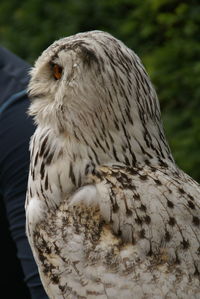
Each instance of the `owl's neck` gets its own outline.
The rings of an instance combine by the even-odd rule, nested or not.
[[[47,206],[52,207],[59,204],[63,200],[70,197],[73,192],[86,183],[87,175],[94,172],[99,165],[107,165],[118,164],[133,167],[141,167],[147,165],[157,167],[176,168],[170,153],[169,149],[166,144],[166,151],[162,150],[161,145],[156,143],[156,140],[153,140],[154,136],[150,138],[147,132],[146,140],[140,139],[140,143],[130,135],[128,131],[125,131],[123,136],[112,134],[107,141],[100,140],[98,136],[82,137],[77,134],[76,137],[65,134],[57,134],[52,129],[48,128],[42,129],[38,128],[35,133],[32,140],[31,167],[30,172],[34,181],[35,189],[31,190],[32,196],[41,193],[41,197],[47,202]],[[149,147],[145,147],[144,142],[149,143]]]
[[[71,130],[71,139],[67,140],[67,135],[63,134],[63,140],[67,141],[66,148],[70,149],[68,152],[74,157],[78,157],[82,160],[86,159],[97,165],[110,165],[118,163],[131,167],[141,167],[147,165],[155,167],[165,167],[171,169],[176,169],[175,163],[163,131],[162,124],[149,121],[146,127],[140,123],[133,124],[125,123],[127,124],[119,123],[118,130],[114,129],[107,130],[106,128],[99,130],[100,125],[95,127],[91,126],[86,127],[82,126],[76,127],[75,130]]]

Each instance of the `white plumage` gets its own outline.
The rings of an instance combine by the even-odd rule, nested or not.
[[[30,114],[34,116],[37,127],[31,141],[31,161],[26,206],[27,224],[27,235],[36,260],[45,289],[50,298],[137,298],[200,298],[200,186],[177,167],[175,163],[164,135],[160,117],[159,105],[155,91],[144,68],[136,55],[121,42],[107,33],[99,31],[92,31],[64,38],[51,45],[38,59],[32,71],[29,89],[31,101]]]

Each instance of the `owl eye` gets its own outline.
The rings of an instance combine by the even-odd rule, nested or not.
[[[61,79],[62,75],[62,72],[63,68],[57,64],[53,64],[52,68],[53,66],[53,75],[55,80],[57,80]]]

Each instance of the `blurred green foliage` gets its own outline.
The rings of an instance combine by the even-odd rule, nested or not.
[[[56,39],[79,32],[97,29],[107,31],[123,41],[139,55],[144,63],[157,90],[161,105],[164,125],[167,137],[178,165],[197,180],[200,180],[200,0],[147,0],[143,1],[139,0],[64,0],[57,1],[49,0],[8,0],[1,0],[0,7],[0,30],[1,44],[26,60],[32,63],[43,50]]]

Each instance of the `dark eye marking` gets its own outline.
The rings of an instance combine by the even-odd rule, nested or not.
[[[79,45],[80,50],[81,48],[81,53],[83,57],[84,62],[89,66],[91,66],[91,63],[94,62],[98,63],[99,62],[97,57],[95,51],[86,47],[82,45]]]

